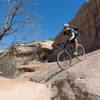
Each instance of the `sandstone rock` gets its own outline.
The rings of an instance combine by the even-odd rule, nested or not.
[[[20,78],[27,77],[25,78],[29,78],[31,77],[33,81],[37,80],[38,82],[42,82],[47,85],[48,89],[49,89],[50,93],[51,100],[100,100],[100,50],[93,52],[84,56],[84,60],[80,62],[73,63],[73,66],[65,70],[60,70],[57,65],[56,63],[48,64],[48,66],[52,66],[53,67],[48,67],[37,71],[33,73],[25,73],[19,76]]]
[[[50,40],[46,41],[40,41],[31,43],[23,44],[16,44],[11,48],[5,49],[0,51],[0,55],[1,54],[5,52],[11,52],[12,49],[14,51],[12,53],[16,54],[17,56],[20,55],[32,55],[32,53],[36,53],[38,49],[39,45],[40,46],[42,47],[39,49],[43,49],[52,50],[52,45],[54,41],[50,41],[52,40],[48,41]],[[10,51],[10,49],[11,49],[11,50]]]
[[[40,70],[36,70],[32,72],[27,72],[20,74],[17,78],[17,80],[10,80],[2,78],[0,78],[0,100],[41,100],[41,98],[44,100],[100,100],[100,50],[97,50],[97,51],[90,53],[80,58],[84,58],[81,62],[77,62],[76,58],[75,60],[74,58],[73,61],[72,66],[65,70],[61,70],[57,65],[56,62],[52,63],[39,63],[35,65],[34,64],[31,66],[26,66],[35,69],[32,67],[36,67],[40,68]],[[31,82],[25,81],[24,80],[26,80],[40,82],[40,83]],[[22,80],[24,81],[20,81],[19,79],[24,79]]]
[[[67,70],[66,70],[63,72],[57,75],[51,80],[52,82],[53,85],[54,83],[54,87],[55,89],[55,85],[58,89],[58,98],[59,96],[61,100],[100,100],[100,73],[99,75],[100,71],[100,54],[99,56],[100,51],[95,51],[97,52],[94,52],[90,54],[86,55],[84,61],[81,62],[75,65]]]

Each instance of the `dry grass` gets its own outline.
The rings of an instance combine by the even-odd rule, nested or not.
[[[0,71],[1,71],[3,76],[9,78],[13,78],[17,75],[16,71],[17,73],[16,63],[15,56],[11,55],[8,55],[4,56],[4,57],[0,59]]]

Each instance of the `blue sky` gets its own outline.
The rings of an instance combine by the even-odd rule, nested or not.
[[[81,5],[86,1],[84,0],[40,0],[39,5],[40,3],[39,7],[40,5],[39,9],[40,7],[40,13],[41,13],[43,18],[42,20],[42,24],[43,34],[44,32],[43,36],[45,39],[52,38],[53,38],[62,30],[63,26],[63,24],[71,20],[76,14]]]
[[[85,1],[86,0],[76,0],[78,1],[74,0],[38,0],[37,6],[33,7],[35,5],[28,6],[27,11],[29,12],[25,12],[28,14],[33,11],[36,10],[34,11],[38,12],[41,18],[39,19],[41,19],[40,24],[41,22],[41,27],[40,32],[35,34],[33,32],[33,35],[29,36],[28,35],[26,41],[30,41],[42,39],[43,40],[47,40],[47,39],[56,37],[57,34],[62,30],[63,26],[63,24],[71,20],[76,14],[80,7]],[[5,6],[8,6],[8,1],[13,1],[11,0],[1,0],[0,3],[1,7],[0,5],[0,15],[1,15],[1,13],[7,14],[7,10],[4,10],[8,8]],[[11,44],[12,40],[13,40],[14,36],[11,35],[6,37],[1,41],[0,42],[1,43],[3,44],[1,45],[0,46],[2,49],[2,46],[5,47],[9,44]],[[24,29],[22,29],[19,33],[18,37],[17,39],[21,40],[21,36],[23,35],[20,35],[20,34],[28,31]],[[0,22],[0,26],[2,26],[2,23],[5,19],[5,17],[3,16],[0,16]],[[24,17],[19,17],[18,21],[19,20],[20,20]],[[33,0],[28,0],[28,2],[31,1]],[[4,45],[5,44],[7,45]]]

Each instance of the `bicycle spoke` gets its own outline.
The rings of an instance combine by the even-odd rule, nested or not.
[[[80,44],[79,44],[77,52],[78,53],[76,57],[77,59],[81,61],[83,58],[82,56],[85,55],[85,51],[84,47]]]
[[[62,69],[66,69],[68,66],[69,68],[69,66],[71,63],[71,57],[69,53],[66,51],[64,50],[60,52],[57,57],[57,62],[58,66]]]

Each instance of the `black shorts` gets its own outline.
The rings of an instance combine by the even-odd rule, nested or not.
[[[75,41],[75,39],[77,39],[78,34],[75,34],[75,37],[70,41]]]
[[[73,43],[74,45],[75,41],[76,38],[73,39],[69,42],[72,43]]]
[[[75,43],[75,39],[77,39],[77,35],[75,35],[75,37],[69,42],[74,44]]]

